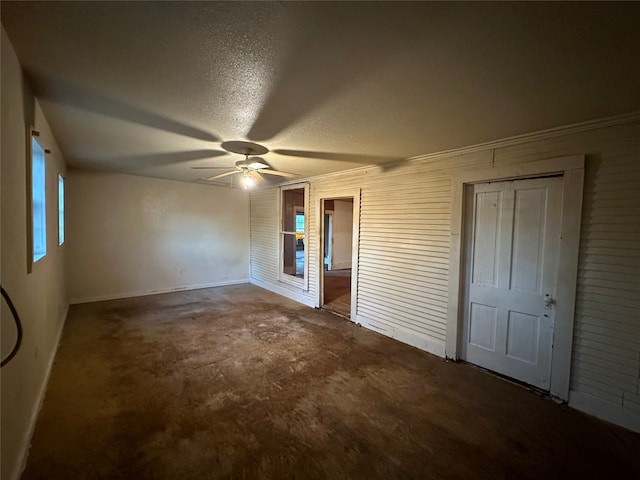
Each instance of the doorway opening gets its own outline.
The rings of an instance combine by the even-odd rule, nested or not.
[[[320,306],[347,318],[351,318],[352,288],[354,229],[354,197],[342,197],[340,198],[321,199],[321,211],[323,239],[321,243],[322,250],[321,291]]]

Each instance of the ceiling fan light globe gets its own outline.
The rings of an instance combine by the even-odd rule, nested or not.
[[[254,187],[256,183],[254,179],[250,176],[244,176],[243,179],[244,188],[247,189]]]

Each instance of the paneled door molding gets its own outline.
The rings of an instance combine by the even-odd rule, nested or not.
[[[464,241],[463,236],[466,212],[464,210],[466,186],[471,184],[540,177],[552,175],[562,175],[562,203],[561,238],[559,251],[557,297],[563,300],[556,303],[555,324],[553,341],[554,345],[551,363],[550,393],[564,400],[568,400],[572,348],[579,247],[584,177],[584,155],[569,156],[503,167],[465,171],[452,176],[452,210],[450,237],[449,281],[446,340],[445,353],[447,358],[458,359],[460,355],[463,316],[464,282]]]

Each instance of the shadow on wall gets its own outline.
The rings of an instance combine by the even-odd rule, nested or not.
[[[592,227],[593,210],[595,203],[593,196],[586,192],[593,192],[597,189],[598,177],[603,161],[600,154],[587,154],[585,157],[585,169],[583,191],[584,191],[582,209],[581,232],[580,231],[581,238],[588,238],[588,232]],[[583,246],[579,247],[582,251]],[[581,261],[582,267],[584,265]]]
[[[23,73],[21,82],[22,88],[22,96],[24,113],[25,131],[29,133],[35,122],[35,98],[33,94],[28,87],[28,84]],[[27,133],[25,142],[26,141],[28,145],[30,141],[30,135]],[[30,152],[30,147],[26,150]]]
[[[72,106],[79,109],[100,114],[188,137],[200,140],[214,142],[219,141],[218,137],[209,132],[177,121],[106,96],[92,91],[81,86],[57,79],[52,78],[33,72],[28,72],[27,76],[31,82],[38,97],[54,103]]]

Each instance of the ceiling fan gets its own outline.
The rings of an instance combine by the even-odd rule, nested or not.
[[[190,167],[193,169],[220,169],[231,170],[210,177],[201,179],[202,182],[212,182],[228,176],[242,174],[242,186],[247,189],[265,181],[263,174],[293,178],[298,176],[297,174],[275,170],[262,158],[254,155],[260,155],[268,152],[267,147],[249,142],[224,142],[222,147],[229,152],[241,154],[245,156],[244,160],[237,161],[233,167]]]

